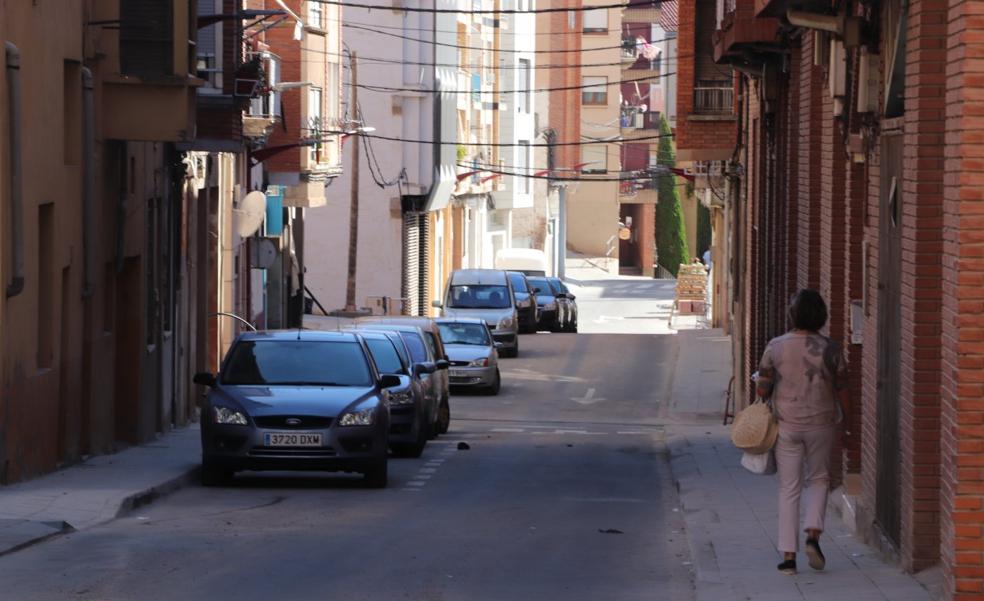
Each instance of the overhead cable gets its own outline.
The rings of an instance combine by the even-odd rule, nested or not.
[[[577,7],[559,7],[523,10],[513,9],[487,9],[467,10],[432,8],[411,7],[362,3],[339,0],[307,0],[311,2],[348,8],[362,8],[371,10],[418,13],[468,15],[520,14],[518,15],[566,12],[584,12],[593,10],[610,9],[659,7],[662,3],[673,0],[631,0],[627,2]]]
[[[599,144],[612,144],[642,142],[664,138],[673,138],[674,134],[664,134],[631,138],[621,138],[590,140],[574,142],[538,143],[487,143],[456,141],[442,141],[414,139],[360,132],[355,134],[341,131],[321,131],[319,133],[332,136],[343,135],[356,135],[373,139],[410,143],[434,145],[444,145],[474,147],[529,147],[533,148],[544,147],[585,146]]]
[[[654,75],[638,78],[615,81],[608,81],[604,83],[548,88],[501,90],[423,90],[418,88],[382,86],[367,84],[354,84],[357,88],[380,92],[410,92],[440,94],[514,94],[537,93],[560,91],[592,89],[632,83],[656,80],[675,75],[676,71],[669,73]],[[353,84],[344,84],[350,86]]]

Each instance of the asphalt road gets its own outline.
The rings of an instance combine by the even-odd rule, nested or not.
[[[458,395],[452,396],[452,430],[428,446],[421,459],[393,459],[387,490],[365,490],[353,479],[337,475],[249,474],[224,489],[189,488],[113,523],[36,546],[0,559],[0,600],[155,600],[160,599],[317,600],[692,600],[692,575],[683,523],[662,445],[661,415],[673,361],[674,337],[649,334],[540,334],[522,337],[521,358],[503,361],[503,387],[500,396]]]

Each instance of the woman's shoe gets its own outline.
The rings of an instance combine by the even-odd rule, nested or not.
[[[795,558],[790,560],[784,560],[782,563],[778,564],[777,569],[784,574],[791,575],[795,575],[797,572]]]
[[[820,548],[818,539],[812,538],[808,538],[805,545],[806,554],[808,555],[810,567],[816,570],[823,570],[825,566],[825,558]]]

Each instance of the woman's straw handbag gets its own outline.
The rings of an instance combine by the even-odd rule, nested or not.
[[[778,436],[778,426],[774,417],[771,406],[768,402],[757,402],[750,405],[737,414],[734,420],[731,431],[731,439],[735,446],[751,454],[762,454],[767,452],[773,447]]]

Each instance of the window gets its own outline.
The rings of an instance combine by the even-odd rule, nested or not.
[[[531,71],[531,61],[528,59],[519,59],[519,75],[518,79],[521,88],[518,92],[518,96],[517,105],[518,111],[527,114],[531,112],[531,96],[532,92]]]
[[[322,106],[323,96],[321,88],[309,87],[308,104],[308,136],[320,140],[316,145],[310,147],[310,162],[319,163],[321,159],[321,153],[323,146],[323,142],[321,142],[323,128],[322,117]]]
[[[586,144],[581,147],[582,151],[581,156],[583,165],[581,171],[586,174],[602,174],[607,173],[608,151],[608,146],[605,144]]]
[[[608,9],[585,10],[583,16],[583,31],[586,33],[602,33],[608,31]]]
[[[576,11],[572,10],[568,10],[568,29],[572,30],[576,29]]]
[[[582,76],[582,104],[587,105],[607,105],[607,85],[608,81],[607,77],[601,76]]]
[[[323,385],[364,387],[372,384],[372,377],[366,357],[359,344],[352,342],[320,342],[293,340],[246,340],[238,343],[233,349],[221,376],[221,382],[226,385]]]
[[[309,0],[308,5],[309,11],[308,16],[309,26],[321,29],[323,28],[323,6],[321,2]]]
[[[280,92],[272,88],[280,82],[280,59],[275,55],[264,53],[267,83],[271,88],[269,92],[258,96],[250,101],[250,115],[255,116],[272,117],[280,115]]]
[[[529,141],[524,140],[520,140],[518,148],[518,156],[517,173],[522,174],[528,174],[529,170],[531,149]],[[519,177],[518,182],[517,189],[520,193],[527,194],[530,192],[530,177]]]

